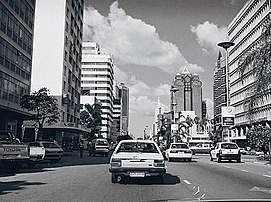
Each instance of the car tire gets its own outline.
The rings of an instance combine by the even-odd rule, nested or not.
[[[210,161],[213,161],[213,159],[211,155],[210,156]]]
[[[59,163],[60,161],[60,159],[56,160],[52,160],[51,162],[55,163]]]
[[[117,183],[118,177],[117,175],[113,174],[111,174],[111,182],[113,183]]]
[[[187,159],[189,163],[190,162],[193,160],[190,158]]]
[[[241,161],[241,157],[239,156],[237,160],[237,163],[240,163]]]
[[[163,173],[158,176],[157,177],[158,183],[159,183],[163,184],[164,182],[164,174]]]
[[[10,163],[9,167],[12,172],[18,172],[21,168],[22,164],[21,166],[21,163]]]
[[[172,159],[168,157],[168,162],[171,162],[172,160]]]

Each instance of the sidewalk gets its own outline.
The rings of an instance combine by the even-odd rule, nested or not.
[[[267,165],[271,165],[271,162],[267,160],[262,160],[260,156],[244,155],[242,157],[242,161],[244,162],[248,162],[258,164]]]

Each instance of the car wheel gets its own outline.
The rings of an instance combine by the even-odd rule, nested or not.
[[[172,159],[168,157],[168,162],[171,162],[172,160]]]
[[[163,183],[164,181],[164,174],[163,173],[161,174],[157,177],[158,183]]]
[[[238,157],[237,162],[240,163],[241,161],[241,157]]]
[[[213,161],[212,155],[210,155],[210,161]]]
[[[11,163],[9,166],[10,170],[13,172],[18,172],[21,168],[21,163]]]
[[[60,159],[56,160],[52,160],[53,163],[59,163],[60,161]]]
[[[111,174],[111,182],[113,183],[117,183],[118,176],[114,174]]]
[[[221,162],[221,158],[219,154],[217,158],[217,163],[220,163]]]
[[[190,158],[187,159],[189,163],[190,162],[193,160]]]

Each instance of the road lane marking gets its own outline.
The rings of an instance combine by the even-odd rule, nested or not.
[[[226,166],[223,167],[227,168],[231,168],[232,167]]]
[[[243,169],[240,171],[247,172],[249,172],[247,170],[243,170]]]
[[[271,178],[271,176],[269,175],[263,175],[263,176]]]
[[[183,180],[186,184],[190,185],[191,183],[187,180]]]

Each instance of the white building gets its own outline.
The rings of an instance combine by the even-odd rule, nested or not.
[[[33,64],[31,82],[31,91],[33,92],[38,90],[43,87],[47,87],[50,91],[50,94],[58,99],[58,105],[61,113],[61,117],[59,123],[55,125],[45,127],[59,129],[51,138],[63,137],[63,132],[64,128],[68,129],[64,133],[70,134],[77,130],[80,117],[80,75],[83,23],[84,0],[74,1],[76,0],[47,0],[45,1],[36,1],[36,7],[34,32]]]
[[[246,56],[249,51],[255,47],[261,36],[262,32],[263,23],[270,22],[270,0],[249,0],[243,7],[232,21],[228,27],[228,32],[230,41],[235,43],[235,46],[229,49],[229,53],[230,95],[230,105],[235,107],[235,122],[236,126],[233,130],[231,140],[234,140],[243,144],[246,137],[245,135],[252,121],[254,123],[259,123],[270,124],[271,118],[271,101],[270,97],[266,97],[253,109],[252,114],[255,115],[253,120],[249,120],[247,115],[248,109],[244,107],[244,101],[247,97],[254,81],[254,77],[250,72],[246,72],[242,81],[240,78],[240,73],[238,70],[238,64],[241,58]]]
[[[113,121],[113,83],[114,79],[113,62],[112,56],[107,54],[101,54],[98,43],[84,42],[82,52],[82,61],[81,84],[81,104],[93,104],[95,97],[102,105],[102,124],[100,132],[101,135],[106,138],[110,138],[111,134],[111,129]]]

